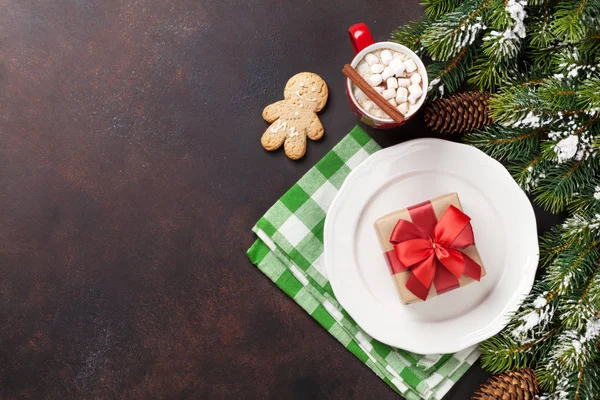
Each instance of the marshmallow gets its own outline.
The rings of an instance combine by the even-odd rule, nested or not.
[[[409,59],[405,61],[404,62],[405,68],[407,72],[412,72],[416,70],[417,70],[417,66],[413,59]]]
[[[371,53],[369,53],[364,58],[367,63],[371,66],[374,64],[378,63],[379,61],[378,57]]]
[[[393,57],[395,59],[402,59],[402,54],[398,52],[394,52]]]
[[[402,87],[397,89],[396,102],[399,103],[405,103],[407,100],[408,95],[408,91],[406,88]]]
[[[374,89],[374,90],[380,94],[383,92],[384,88],[381,86],[376,86],[372,88]]]
[[[397,77],[403,74],[405,70],[405,67],[403,62],[399,59],[395,59],[391,61],[389,66]]]
[[[385,68],[381,74],[383,80],[386,80],[394,75],[394,74],[391,68],[389,67],[385,67]]]
[[[411,82],[414,84],[418,84],[420,83],[422,79],[420,74],[417,72],[410,77]]]
[[[423,93],[423,91],[420,85],[416,84],[415,84],[408,86],[408,89],[411,95],[413,95],[417,98],[421,96]]]
[[[387,88],[390,89],[394,89],[398,88],[397,78],[391,77],[386,80]]]
[[[388,118],[387,114],[380,109],[379,110],[375,110],[371,113],[376,117],[379,118]]]
[[[387,100],[394,98],[396,95],[396,90],[394,89],[387,89],[382,92],[382,96]]]
[[[375,74],[380,74],[384,69],[385,68],[384,65],[380,64],[374,64],[370,66],[370,71]]]
[[[361,61],[357,66],[356,69],[362,76],[362,73],[368,73],[370,68],[369,65],[365,61]]]
[[[364,92],[358,88],[357,87],[354,91],[354,96],[357,101],[357,102],[361,103],[368,99],[368,98]]]
[[[397,106],[397,102],[396,102],[393,98],[387,101],[393,106]]]
[[[363,103],[362,104],[363,109],[367,112],[371,111],[373,109],[374,105],[374,103],[372,101],[368,100]]]
[[[412,84],[411,83],[410,79],[406,78],[398,78],[397,80],[399,88],[400,87],[408,87]]]
[[[397,108],[405,117],[409,110],[409,106],[406,102],[399,104],[399,106]]]
[[[387,65],[392,61],[393,57],[391,51],[386,49],[386,50],[381,51],[380,56],[381,60],[383,63],[383,64]]]
[[[383,80],[382,75],[378,74],[373,74],[375,75],[372,75],[367,79],[369,84],[372,86],[377,86],[382,83]]]
[[[417,102],[418,98],[412,94],[408,96],[408,99],[409,103],[414,104]]]

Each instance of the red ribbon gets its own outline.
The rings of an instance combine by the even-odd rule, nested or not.
[[[431,202],[427,201],[407,209],[413,222],[399,219],[391,235],[390,241],[394,246],[393,255],[388,255],[393,274],[411,269],[411,273],[408,278],[406,284],[407,289],[423,300],[427,298],[432,282],[438,294],[459,287],[459,279],[463,274],[479,281],[481,277],[481,266],[459,250],[474,244],[474,236],[470,222],[471,218],[451,204],[438,221]]]

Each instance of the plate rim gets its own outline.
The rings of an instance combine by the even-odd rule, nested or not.
[[[364,331],[375,339],[394,347],[398,347],[415,353],[426,354],[454,353],[479,343],[495,335],[503,329],[509,322],[508,316],[518,310],[522,301],[530,292],[533,286],[539,263],[539,241],[535,214],[531,203],[527,196],[508,171],[500,162],[475,147],[469,145],[436,138],[421,138],[407,141],[380,150],[371,155],[349,173],[332,202],[327,212],[324,228],[324,264],[333,290],[339,303],[352,317],[360,327]],[[461,148],[485,159],[488,164],[508,177],[509,184],[518,189],[518,196],[529,205],[525,211],[531,219],[535,245],[535,251],[527,259],[523,266],[526,270],[520,283],[503,308],[503,313],[495,317],[482,329],[463,338],[457,338],[454,345],[449,344],[430,343],[427,349],[405,343],[400,346],[385,340],[381,340],[381,336],[372,331],[371,327],[361,324],[361,317],[352,312],[344,292],[340,289],[336,294],[337,279],[331,265],[331,250],[328,245],[329,239],[333,234],[335,213],[347,196],[346,192],[354,177],[360,174],[372,164],[394,152],[400,152],[422,144],[436,146],[445,146]]]

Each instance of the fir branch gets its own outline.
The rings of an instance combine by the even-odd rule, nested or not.
[[[530,25],[527,44],[529,49],[542,49],[550,47],[555,42],[555,38],[552,32],[550,22],[549,24],[550,14],[550,10],[546,1],[545,1],[542,7],[540,7],[540,13],[532,18]]]
[[[533,356],[537,353],[545,351],[544,346],[537,348],[538,345],[542,344],[559,330],[555,327],[536,340],[521,345],[505,332],[495,336],[487,340],[480,344],[480,348],[482,352],[481,364],[484,369],[492,373],[497,373],[508,370],[514,370],[525,367],[528,367]]]
[[[547,269],[547,275],[543,278],[554,287],[553,294],[546,297],[548,303],[555,295],[563,295],[569,293],[573,293],[574,289],[580,285],[595,269],[595,262],[600,256],[599,250],[597,247],[600,242],[600,238],[581,248],[571,248],[561,253]]]
[[[453,11],[460,2],[456,0],[422,0],[421,5],[425,7],[425,12],[426,16],[432,20],[436,19],[443,15]]]
[[[482,15],[487,7],[491,4],[492,0],[466,0],[453,12],[445,15],[431,24],[425,31],[421,37],[422,43],[433,60],[442,61],[446,61],[454,57],[465,47],[472,44],[479,37],[481,32],[486,28],[484,24]]]
[[[561,1],[557,3],[556,18],[552,23],[552,30],[554,35],[561,40],[572,43],[576,43],[583,39],[587,34],[589,30],[597,21],[597,12],[600,6],[600,1],[596,0],[580,0],[576,1]]]
[[[424,32],[430,24],[430,21],[425,19],[421,21],[414,21],[406,24],[398,28],[391,33],[391,41],[404,45],[420,56],[424,55],[424,50],[421,38]]]
[[[557,213],[563,211],[566,207],[568,201],[572,198],[574,193],[580,185],[579,178],[584,178],[581,168],[585,163],[582,160],[568,164],[563,164],[549,170],[540,181],[539,186],[535,188],[534,193],[536,196],[535,201],[537,204],[553,213]]]
[[[541,155],[537,155],[530,160],[517,161],[508,165],[507,169],[513,176],[516,182],[526,191],[531,191],[537,187],[539,183],[539,179],[544,175],[542,171],[544,171],[546,162],[542,159]]]
[[[428,100],[433,100],[437,98],[454,92],[460,88],[466,78],[467,72],[472,66],[474,55],[476,51],[474,46],[466,47],[454,58],[445,63],[438,62],[431,64],[428,68],[429,85],[428,92]]]
[[[576,94],[578,106],[582,108],[586,108],[590,113],[596,115],[600,114],[600,77],[596,76],[584,81],[580,88],[578,89]]]
[[[475,131],[464,136],[464,141],[479,148],[493,157],[498,159],[515,160],[529,159],[539,151],[540,138],[543,138],[547,132],[546,128],[530,129],[521,129],[509,128],[496,125],[492,125],[481,130]]]
[[[562,244],[560,234],[556,233],[556,228],[552,231],[540,237],[540,260],[539,264],[542,268],[546,267],[552,263],[560,253],[572,247],[574,243],[571,241],[566,241]]]
[[[585,147],[581,148],[578,147],[578,154],[572,153],[576,156],[576,160],[566,162],[552,163],[553,167],[544,168],[543,175],[533,193],[536,195],[535,202],[549,211],[556,213],[564,210],[567,206],[581,190],[589,185],[591,180],[600,172],[600,166],[597,157],[590,156],[589,149]],[[542,157],[550,158],[548,154],[557,152],[551,142],[541,145],[546,148],[542,154]]]

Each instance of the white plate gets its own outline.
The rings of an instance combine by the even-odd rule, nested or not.
[[[417,353],[428,354],[455,352],[487,339],[501,330],[507,322],[507,314],[517,309],[521,300],[531,290],[538,262],[538,244],[535,215],[527,197],[501,164],[473,147],[437,139],[417,139],[376,152],[349,175],[328,211],[324,232],[324,253],[326,269],[337,299],[353,318],[369,335],[382,342]],[[471,217],[476,243],[487,272],[483,280],[417,304],[403,305],[400,301],[374,230],[374,220],[386,214],[450,192],[457,192],[465,212]]]

